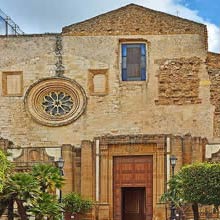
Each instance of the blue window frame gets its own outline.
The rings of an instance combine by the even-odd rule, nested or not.
[[[146,80],[146,45],[143,43],[136,43],[132,44],[123,44],[121,45],[122,59],[122,80],[125,81],[142,81]]]

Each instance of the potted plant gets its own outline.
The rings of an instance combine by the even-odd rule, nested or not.
[[[64,196],[63,201],[64,208],[65,212],[65,219],[67,220],[74,219],[78,219],[80,215],[84,214],[91,210],[93,205],[93,203],[91,200],[83,199],[80,194],[73,192]]]

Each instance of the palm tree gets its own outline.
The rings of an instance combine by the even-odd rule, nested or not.
[[[0,195],[0,217],[3,215],[9,204],[9,198],[5,197],[5,194],[4,196],[2,192]]]
[[[30,212],[34,214],[36,220],[41,220],[45,218],[43,217],[47,217],[48,220],[60,220],[62,215],[62,209],[61,205],[58,201],[55,195],[52,195],[48,193],[42,193],[41,196],[34,201],[32,203],[30,210]]]
[[[31,200],[35,199],[39,196],[40,190],[39,186],[37,182],[32,175],[31,175],[27,173],[16,173],[10,176],[9,176],[4,187],[3,191],[0,196],[0,202],[5,206],[2,208],[6,208],[10,205],[13,206],[14,202],[16,203],[18,208],[18,212],[22,220],[28,220],[28,216],[27,213]]]
[[[58,168],[51,165],[45,164],[37,164],[33,167],[32,171],[32,175],[36,178],[40,185],[41,191],[44,192],[54,193],[56,189],[60,189],[64,182],[64,180],[62,176],[60,175],[60,171]]]
[[[0,195],[0,217],[8,206],[9,209],[9,220],[13,220],[13,206],[15,202],[18,208],[18,212],[22,220],[28,220],[28,212],[34,213],[38,219],[43,219],[42,216],[46,217],[50,219],[56,220],[62,210],[60,205],[57,200],[55,195],[50,195],[50,193],[55,193],[56,188],[60,189],[63,183],[64,179],[60,174],[60,170],[52,165],[44,164],[35,165],[30,173],[18,173],[12,174],[8,176],[2,192]]]

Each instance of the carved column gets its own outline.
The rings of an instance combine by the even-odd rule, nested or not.
[[[157,164],[156,173],[156,189],[157,187],[156,194],[156,200],[159,204],[161,196],[164,192],[165,186],[165,159],[164,142],[162,140],[158,142],[156,152],[156,166]]]
[[[200,137],[195,137],[191,140],[193,141],[192,146],[192,161],[193,163],[198,162],[202,162],[204,157],[204,149],[202,141],[202,138]]]
[[[165,181],[166,177],[165,166],[166,162],[165,157],[166,159],[165,148],[165,138],[159,138],[157,141],[157,147],[156,145],[154,154],[156,157],[156,166],[156,188],[154,191],[156,195],[154,197],[155,199],[153,203],[153,219],[165,219],[165,209],[164,204],[161,203],[160,200],[161,197],[164,192],[165,188]]]
[[[101,145],[100,148],[100,202],[103,203],[108,203],[108,146],[106,145]]]
[[[82,141],[81,150],[81,195],[87,198],[94,199],[94,180],[95,176],[93,170],[94,172],[94,164],[92,147],[92,143],[89,141]]]
[[[64,165],[63,172],[64,170],[65,185],[62,189],[62,192],[65,194],[74,191],[74,176],[75,172],[74,161],[74,153],[73,155],[74,148],[73,146],[68,144],[69,145],[62,145],[62,156],[65,162]]]
[[[108,152],[108,145],[100,145],[100,195],[99,214],[99,220],[108,220],[109,218],[109,197],[108,193],[109,185],[109,174],[108,165],[109,161]]]
[[[177,162],[175,168],[175,173],[179,171],[181,168],[183,164],[183,140],[181,136],[172,136],[171,147],[171,155],[172,155],[176,156],[177,160]],[[171,174],[171,168],[170,163],[169,161],[169,166],[170,172]]]
[[[192,136],[190,135],[185,135],[183,138],[183,165],[191,164],[192,162]]]

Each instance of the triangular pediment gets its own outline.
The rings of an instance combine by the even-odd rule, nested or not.
[[[113,11],[108,12],[84,21],[79,23],[74,24],[63,28],[62,34],[67,35],[83,35],[87,36],[94,35],[136,35],[169,34],[206,34],[206,26],[202,24],[178,17],[146,8],[138,5],[132,4],[128,5]]]

